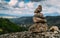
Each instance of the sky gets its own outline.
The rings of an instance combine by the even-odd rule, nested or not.
[[[42,5],[42,9],[43,9],[41,13],[43,13],[45,17],[46,16],[56,16],[60,15],[60,0],[0,0],[0,16],[5,16],[3,15],[8,16],[15,16],[19,17],[24,16],[33,16],[34,15],[34,11],[37,7],[38,5]]]

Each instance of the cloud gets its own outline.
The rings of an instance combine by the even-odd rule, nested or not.
[[[15,16],[24,16],[24,15],[26,16],[27,15],[29,16],[30,15],[30,16],[33,16],[34,13],[34,11],[37,8],[38,5],[42,5],[42,8],[43,8],[42,13],[47,15],[47,14],[54,14],[55,13],[55,14],[57,13],[60,14],[60,0],[46,0],[46,1],[39,1],[39,2],[35,2],[36,0],[34,2],[31,2],[31,1],[26,3],[24,1],[21,1],[19,2],[17,0],[12,0],[9,2],[9,5],[10,5],[9,10],[4,11],[2,10],[2,11],[0,11],[0,15],[2,13],[2,14],[11,14],[11,15],[15,15]],[[18,7],[13,7],[13,6],[16,6],[16,3]],[[15,2],[15,3],[12,3],[12,2]],[[17,1],[17,2],[16,1]]]
[[[30,2],[26,3],[24,3],[24,1],[17,2],[19,1],[16,0],[12,0],[7,4],[9,5],[8,8],[10,10],[2,10],[1,9],[0,14],[5,14],[17,16],[19,17],[20,16],[25,16],[23,15],[28,16],[32,16],[33,14],[33,9],[34,11],[33,7],[34,9],[34,3]],[[18,7],[14,7],[16,6],[16,3]],[[5,9],[4,7],[3,9]],[[5,6],[5,5],[4,4],[4,6]],[[7,8],[7,7],[6,6],[6,8]]]
[[[42,12],[46,14],[49,13],[49,14],[52,13],[50,14],[55,13],[59,13],[60,15],[60,10],[59,12],[60,8],[60,0],[45,0],[47,1],[43,1],[38,4],[41,4],[43,8],[43,11]]]
[[[18,6],[20,7],[24,7],[24,1],[21,2],[20,1]]]
[[[22,1],[18,2],[18,0],[12,0],[8,3],[10,7],[11,6],[17,8],[15,7],[25,8],[23,7],[27,8],[25,7],[29,8],[33,8],[34,7],[34,3],[32,2],[24,3],[26,2]]]
[[[32,2],[30,2],[25,5],[29,8],[33,8],[34,7],[34,3]]]
[[[19,0],[10,0],[9,4],[10,6],[14,6],[18,1]]]
[[[1,17],[4,18],[10,18],[8,19],[15,18],[19,18],[15,16],[0,16],[1,19]]]
[[[0,14],[6,14],[11,15],[18,16],[22,14],[22,12],[17,10],[2,10],[1,9]]]

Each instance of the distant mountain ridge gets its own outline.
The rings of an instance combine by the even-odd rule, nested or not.
[[[33,19],[32,21],[33,16],[24,16],[26,17],[22,17],[14,19],[10,19],[11,21],[19,25],[22,24],[26,24],[24,25],[29,24],[33,24]]]
[[[34,17],[32,16],[26,16],[28,17],[23,17],[15,19],[10,19],[11,21],[19,25],[22,24],[26,25],[33,24],[34,23],[32,18]],[[49,26],[56,25],[60,27],[59,24],[60,26],[60,16],[48,16],[46,17],[47,21],[47,22]]]
[[[60,14],[56,12],[52,13],[46,13],[43,15],[50,16],[60,16]]]
[[[0,14],[0,16],[11,16],[13,15],[4,14]]]
[[[0,18],[19,18],[17,16],[6,14],[0,14]]]

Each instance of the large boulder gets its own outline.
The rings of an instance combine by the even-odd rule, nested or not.
[[[40,18],[45,19],[45,18],[42,13],[34,13],[34,17],[36,17]]]
[[[36,7],[36,11],[35,9],[34,13],[38,13],[42,11],[42,6],[40,4],[37,9]]]
[[[47,22],[46,19],[39,18],[37,17],[33,17],[33,21],[36,23],[46,23]]]
[[[44,24],[38,23],[40,24],[37,23],[35,24],[33,24],[29,29],[29,31],[34,32],[39,32],[37,33],[42,32],[46,32],[48,28],[46,23]]]
[[[56,26],[52,26],[49,30],[52,32],[57,33],[59,32],[59,28]]]

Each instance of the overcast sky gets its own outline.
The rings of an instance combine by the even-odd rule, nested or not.
[[[16,16],[20,17],[18,16],[33,16],[34,15],[34,11],[37,7],[38,5],[42,5],[43,8],[41,9],[43,9],[42,12],[46,17],[48,15],[53,16],[60,15],[60,0],[0,0],[0,14],[7,14],[5,15],[9,14],[8,15]]]

